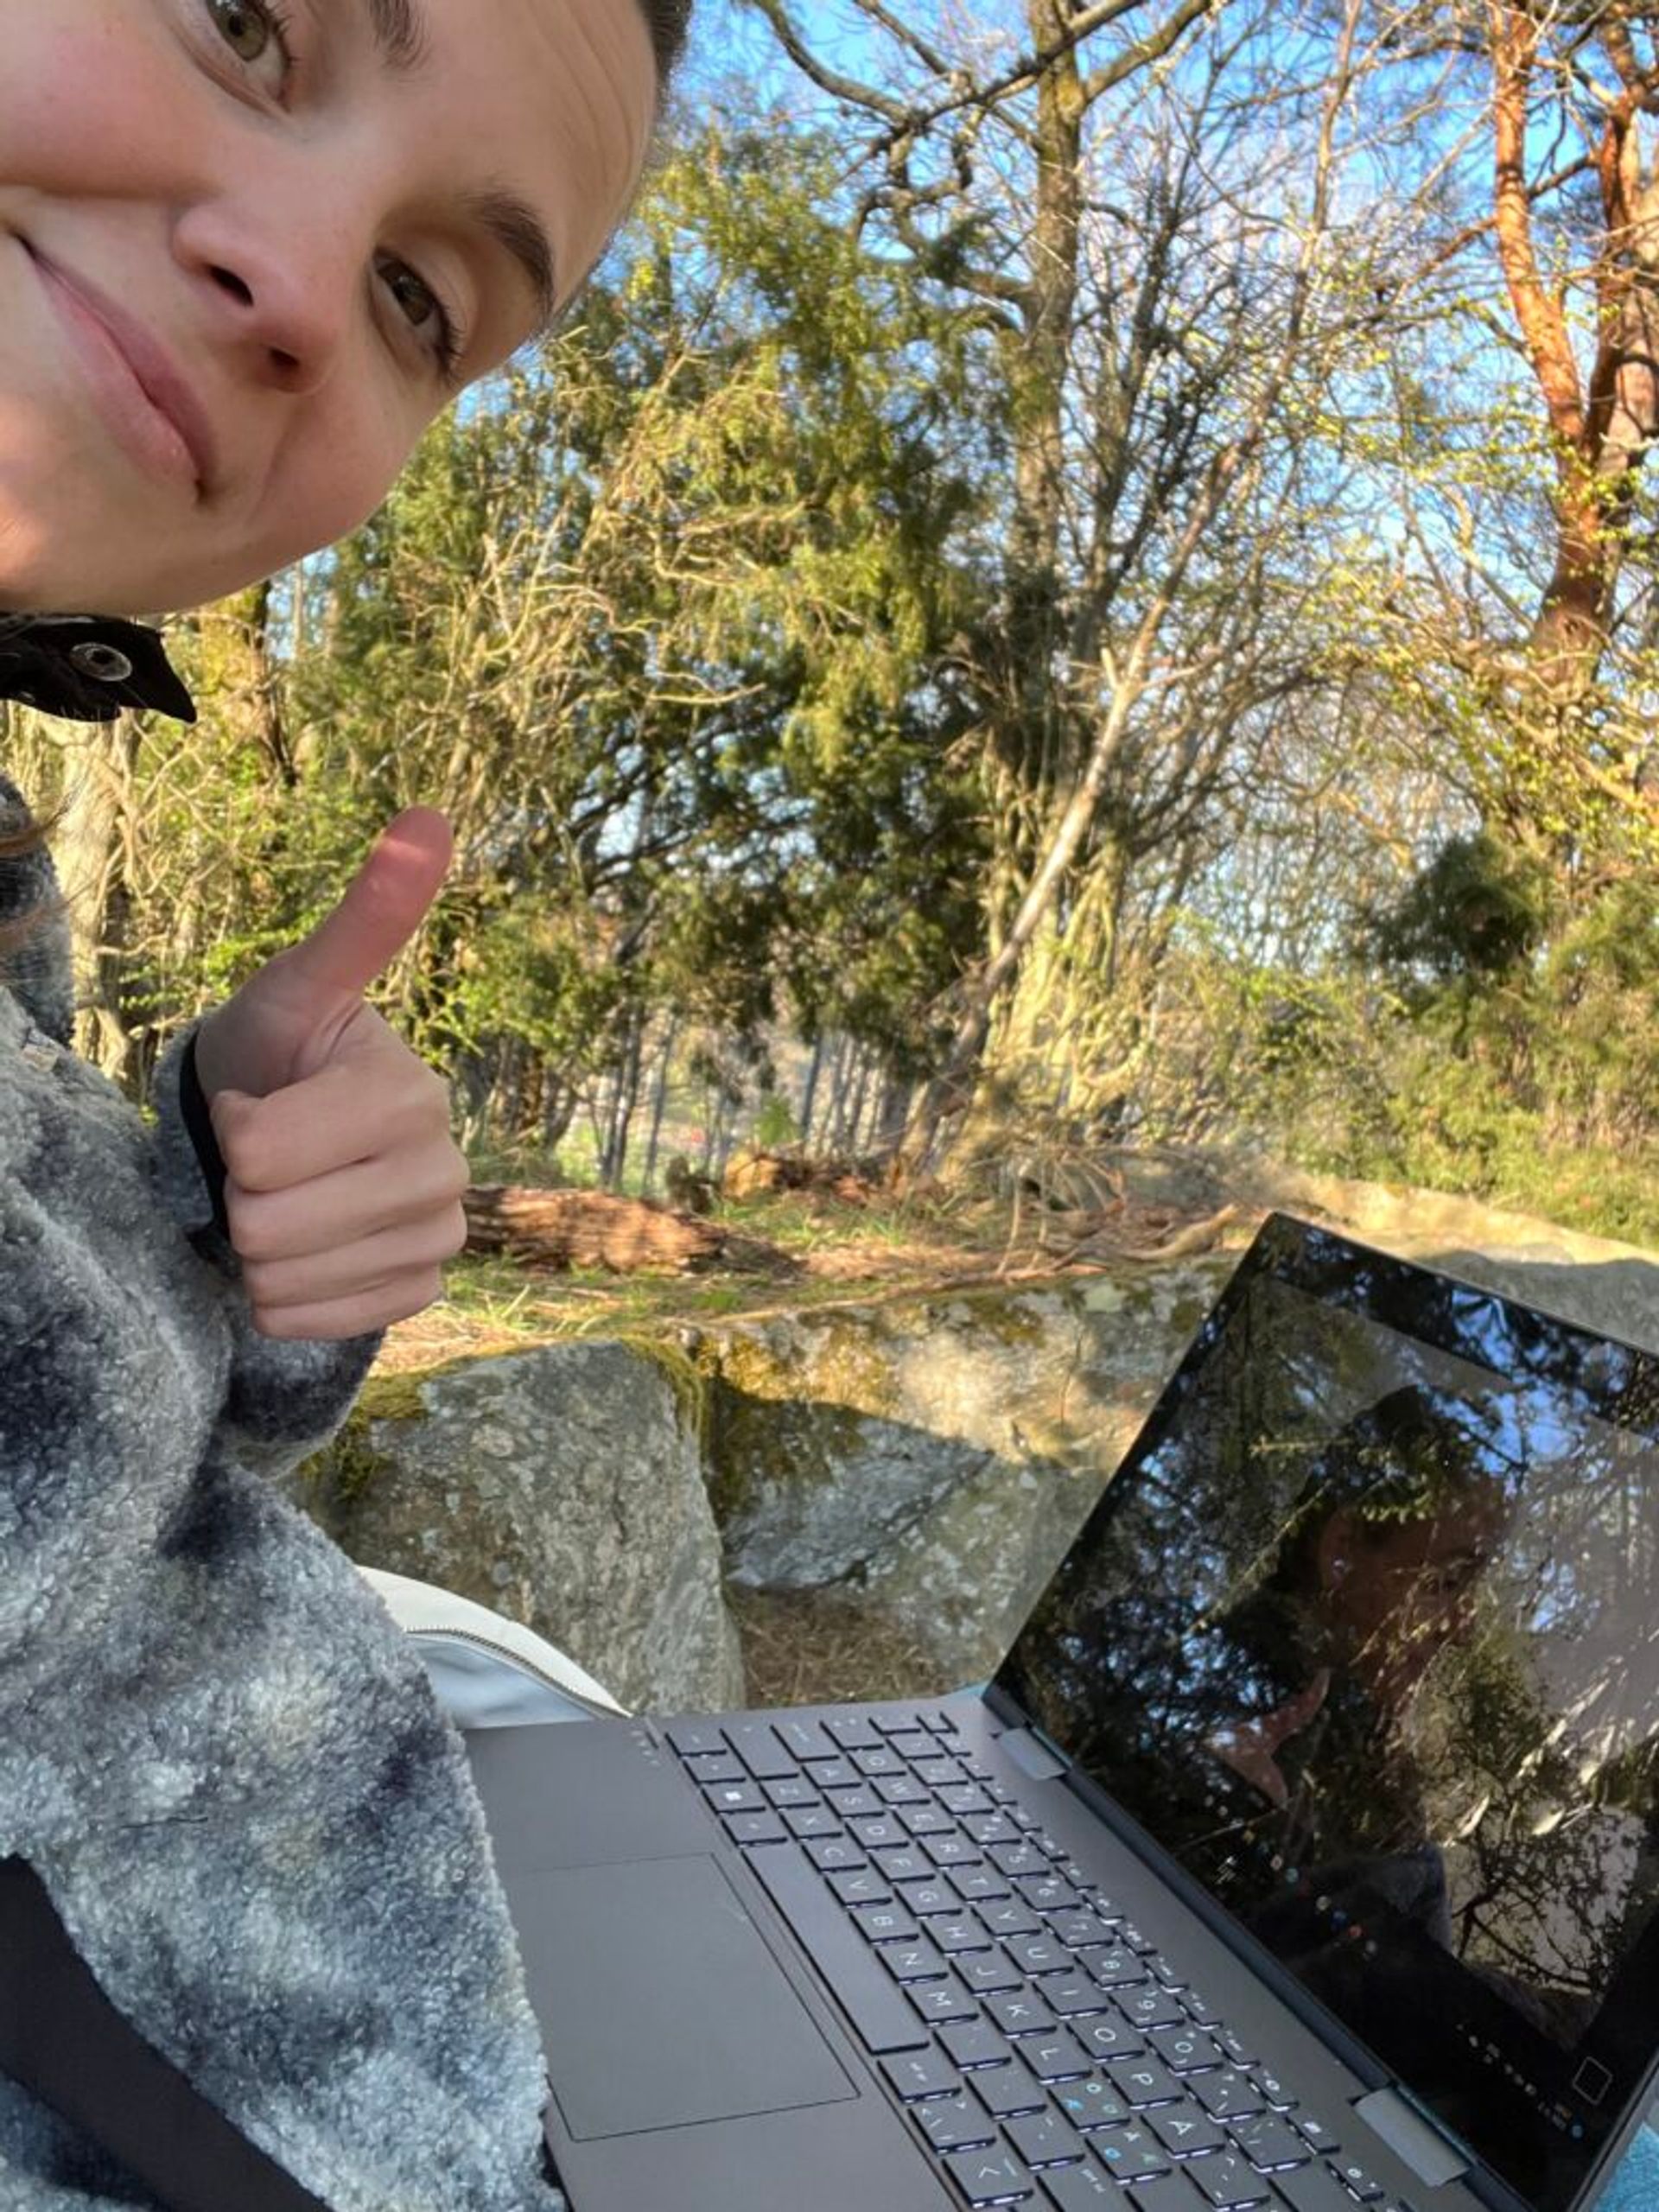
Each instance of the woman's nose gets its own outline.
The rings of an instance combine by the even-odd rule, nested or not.
[[[362,288],[351,274],[355,255],[344,229],[326,208],[298,219],[290,202],[280,221],[250,218],[224,206],[192,209],[181,219],[175,232],[175,255],[205,295],[209,329],[227,349],[241,355],[251,374],[297,394],[314,390],[327,381],[348,334],[353,306]]]

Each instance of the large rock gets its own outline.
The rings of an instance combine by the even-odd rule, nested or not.
[[[836,1589],[881,1614],[934,1651],[949,1675],[967,1682],[994,1669],[1111,1474],[1234,1262],[1214,1257],[1037,1292],[996,1291],[705,1331],[694,1349],[713,1384],[709,1421],[710,1480],[731,1579],[740,1587],[772,1592]]]
[[[353,1560],[450,1587],[525,1624],[573,1656],[632,1710],[718,1710],[744,1702],[737,1635],[723,1603],[719,1540],[704,1481],[697,1433],[696,1376],[620,1344],[556,1344],[434,1374],[372,1381],[340,1439],[302,1472],[300,1498]]]

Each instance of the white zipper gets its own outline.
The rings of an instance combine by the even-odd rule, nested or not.
[[[613,1706],[594,1700],[515,1650],[467,1630],[445,1627],[442,1628],[415,1628],[404,1631],[416,1641],[426,1637],[466,1643],[493,1656],[585,1709],[594,1717],[613,1719],[626,1717]]]

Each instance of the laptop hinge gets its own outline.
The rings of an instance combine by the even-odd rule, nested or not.
[[[1469,2172],[1471,2160],[1396,2088],[1381,2088],[1355,2101],[1354,2111],[1392,2150],[1427,2188],[1437,2188]]]
[[[1037,1728],[1027,1727],[1007,1732],[998,1738],[999,1748],[1007,1752],[1025,1774],[1033,1780],[1048,1780],[1064,1773],[1070,1763],[1063,1753]]]

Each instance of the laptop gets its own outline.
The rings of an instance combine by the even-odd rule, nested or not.
[[[547,2145],[575,2212],[944,2212],[1004,2205],[1064,2212],[1588,2212],[1653,2097],[1659,2034],[1659,1358],[1319,1229],[1274,1216],[1261,1231],[989,1684],[944,1700],[480,1732],[469,1744],[548,2053]]]

